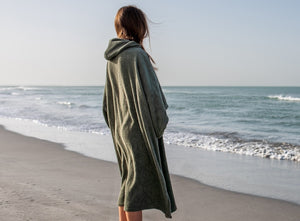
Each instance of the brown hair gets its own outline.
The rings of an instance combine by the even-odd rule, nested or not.
[[[130,6],[125,6],[119,9],[116,15],[114,23],[115,25],[115,29],[118,36],[118,37],[134,41],[141,45],[142,49],[145,50],[143,46],[143,42],[144,38],[149,37],[149,30],[147,21],[146,16],[143,11],[138,8],[134,6],[128,5]],[[151,56],[146,52],[149,57],[150,60],[155,64],[155,63]],[[150,42],[150,37],[149,40]]]

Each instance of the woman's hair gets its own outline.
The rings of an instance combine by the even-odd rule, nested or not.
[[[138,8],[134,6],[128,5],[130,6],[125,6],[119,9],[116,15],[114,23],[115,25],[115,29],[117,33],[118,37],[120,37],[124,39],[132,40],[136,42],[141,45],[142,49],[145,50],[143,46],[143,42],[144,38],[149,37],[149,30],[146,16],[143,11]],[[151,56],[146,52],[148,55],[151,61],[155,64],[155,63]]]

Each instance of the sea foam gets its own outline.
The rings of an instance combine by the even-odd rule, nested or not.
[[[300,98],[296,97],[289,96],[279,95],[269,95],[271,96],[267,96],[269,97],[267,98],[274,99],[285,101],[289,101],[300,102]]]
[[[165,132],[165,139],[166,143],[171,144],[179,145],[188,147],[192,147],[215,151],[227,152],[260,157],[273,159],[284,160],[289,160],[296,161],[300,162],[300,147],[298,146],[286,143],[274,143],[263,141],[244,141],[240,139],[232,138],[234,139],[226,138],[221,138],[210,135],[195,134],[189,133],[169,132]]]

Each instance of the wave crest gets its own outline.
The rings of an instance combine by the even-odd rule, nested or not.
[[[185,133],[175,132],[167,132],[164,134],[165,142],[171,144],[179,145],[189,147],[193,147],[200,148],[208,150],[226,152],[241,154],[273,159],[297,161],[300,162],[300,146],[295,145],[286,143],[274,143],[263,141],[246,141],[234,136],[236,134],[224,134],[224,137],[219,136],[200,134]]]
[[[76,104],[68,101],[58,101],[57,104],[64,105],[70,108],[71,107],[72,107]]]
[[[289,101],[300,102],[300,98],[296,97],[289,96],[277,95],[272,95],[268,96],[268,98],[273,99],[281,100],[285,101]]]

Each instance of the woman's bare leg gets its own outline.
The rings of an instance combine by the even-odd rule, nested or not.
[[[126,216],[127,220],[128,221],[142,221],[142,211],[131,212],[127,212],[125,211]]]
[[[126,215],[124,209],[124,207],[120,207],[119,205],[119,221],[127,221]]]

